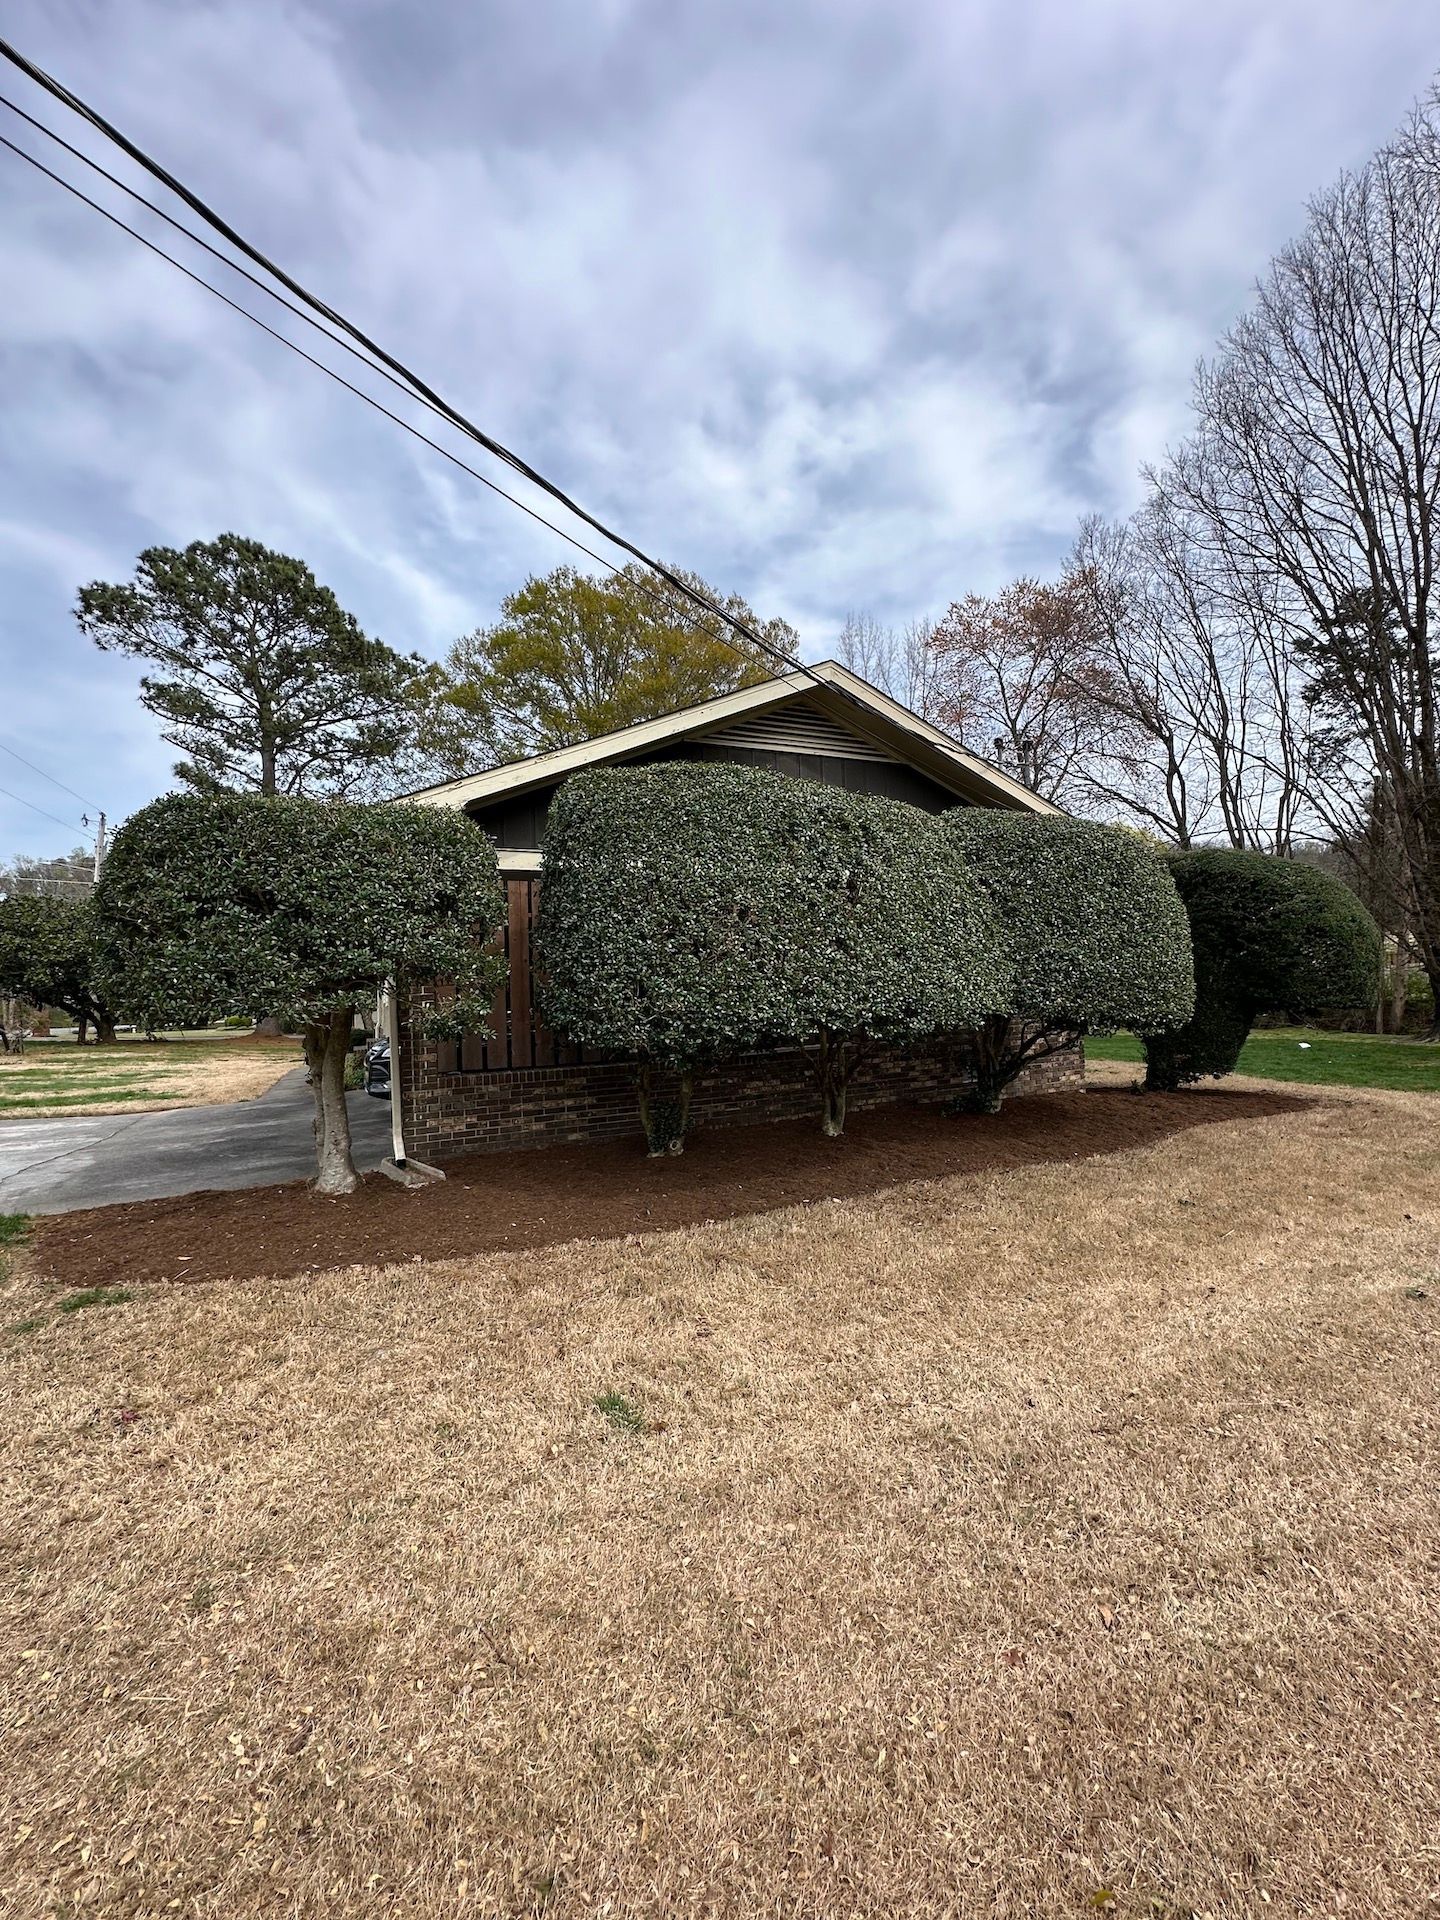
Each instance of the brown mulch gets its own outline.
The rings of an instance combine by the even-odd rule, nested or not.
[[[865,1195],[899,1184],[1136,1150],[1198,1125],[1283,1115],[1314,1101],[1269,1090],[1226,1088],[1159,1096],[1107,1089],[1015,1099],[996,1117],[945,1116],[933,1109],[895,1107],[854,1114],[842,1140],[827,1140],[810,1119],[698,1132],[681,1157],[650,1160],[634,1140],[474,1156],[449,1163],[446,1182],[411,1192],[375,1173],[345,1199],[321,1198],[302,1183],[237,1191],[212,1191],[46,1217],[38,1221],[31,1245],[33,1271],[75,1288],[163,1281],[236,1280],[416,1259],[433,1260],[683,1227],[830,1199]]]

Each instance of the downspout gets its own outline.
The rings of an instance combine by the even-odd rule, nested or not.
[[[406,1153],[400,1069],[400,1025],[398,1013],[398,997],[393,981],[385,990],[386,1025],[390,1051],[390,1065],[392,1156],[394,1165],[403,1169],[406,1165]]]

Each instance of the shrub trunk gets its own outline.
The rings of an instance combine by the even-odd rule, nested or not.
[[[654,1062],[646,1060],[641,1063],[637,1073],[637,1103],[650,1158],[682,1155],[693,1093],[694,1073],[689,1067],[681,1071],[678,1081],[678,1098],[673,1101],[656,1099],[655,1082],[656,1069]]]
[[[994,1115],[1001,1110],[1005,1091],[1015,1072],[1010,1062],[1011,1022],[1006,1016],[988,1016],[974,1029],[975,1083],[970,1105],[975,1112]]]
[[[314,1132],[317,1168],[313,1191],[331,1195],[348,1194],[360,1184],[353,1160],[344,1081],[354,1010],[345,1007],[331,1010],[328,1018],[307,1025],[304,1035],[304,1048],[314,1103]],[[398,1098],[398,1087],[391,1093]]]
[[[828,1137],[839,1137],[843,1134],[846,1116],[848,1083],[853,1065],[853,1059],[843,1040],[826,1029],[820,1033],[816,1067],[822,1100],[822,1131]]]

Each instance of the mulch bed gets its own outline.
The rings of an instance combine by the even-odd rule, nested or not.
[[[30,1242],[35,1270],[70,1287],[281,1276],[353,1264],[384,1265],[412,1258],[441,1259],[682,1227],[829,1199],[864,1195],[901,1183],[1070,1160],[1140,1148],[1197,1125],[1283,1114],[1314,1102],[1271,1091],[1219,1088],[1158,1096],[1106,1089],[1015,1099],[996,1117],[950,1117],[931,1109],[896,1107],[854,1114],[841,1141],[826,1140],[812,1120],[697,1132],[681,1157],[648,1160],[638,1140],[475,1156],[449,1163],[447,1182],[410,1192],[375,1174],[355,1193],[340,1200],[317,1197],[302,1183],[240,1191],[215,1191],[44,1217]]]

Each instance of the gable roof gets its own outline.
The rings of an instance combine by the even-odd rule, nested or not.
[[[867,743],[875,758],[894,759],[914,767],[967,803],[1050,815],[1061,811],[838,663],[827,660],[653,720],[642,722],[580,743],[427,788],[406,797],[418,803],[467,809],[551,785],[582,768],[645,756],[681,738],[722,734],[733,744],[766,745],[759,723],[769,716],[788,719],[789,750],[864,755]],[[856,745],[843,748],[829,728],[835,728]]]

